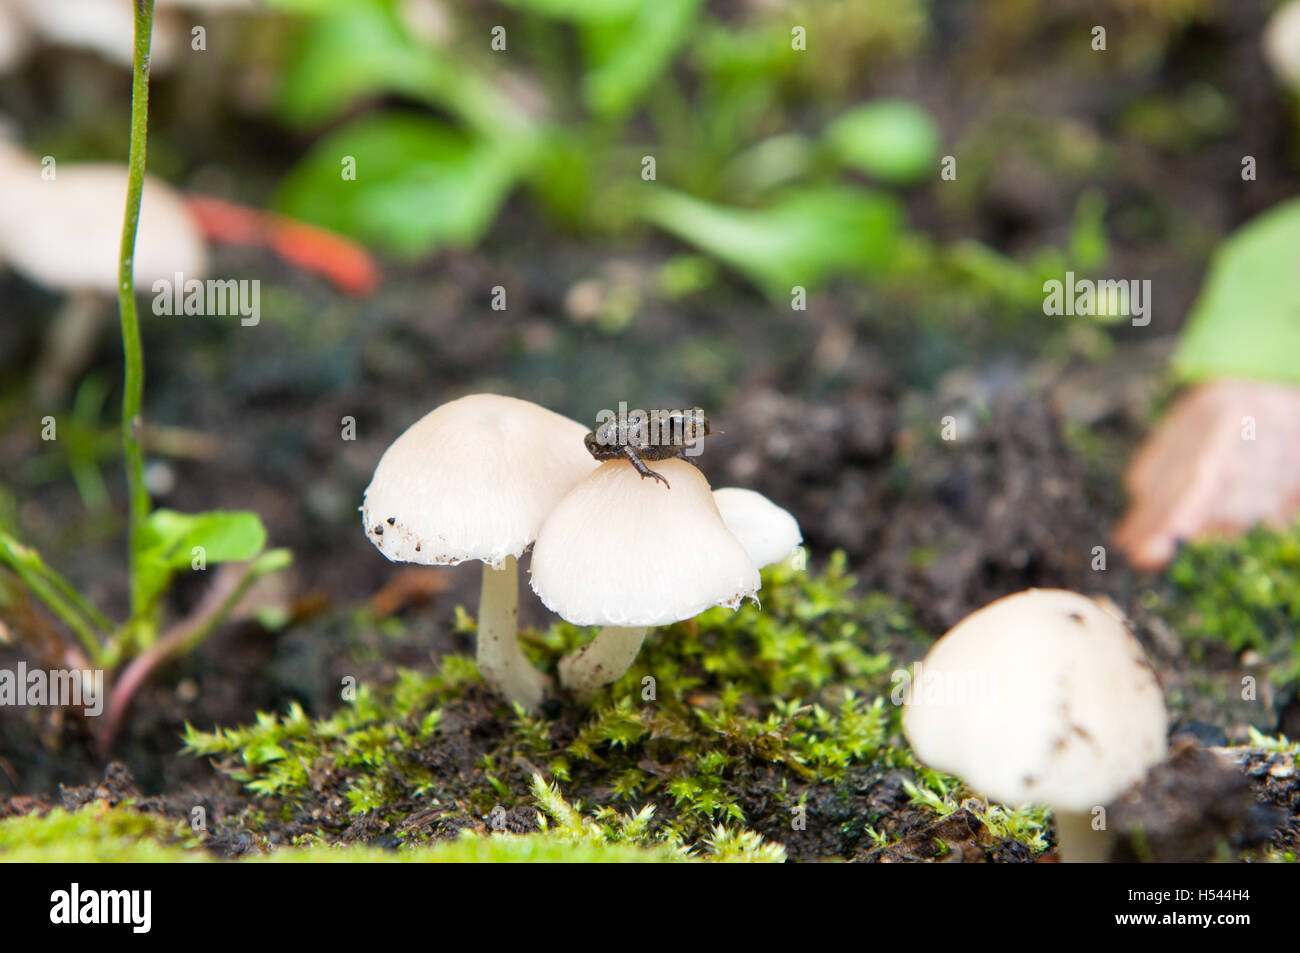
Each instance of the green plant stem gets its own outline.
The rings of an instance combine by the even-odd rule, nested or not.
[[[0,557],[21,573],[21,568],[25,568],[34,573],[68,599],[90,624],[98,628],[106,635],[112,632],[115,626],[106,616],[77,590],[72,584],[46,563],[36,550],[22,544],[7,533],[0,533]]]
[[[144,376],[144,361],[134,289],[134,254],[146,163],[150,42],[155,0],[134,0],[134,42],[130,144],[128,166],[128,187],[120,250],[118,295],[125,365],[125,377],[122,410],[122,438],[128,494],[129,520],[128,557],[133,584],[131,596],[133,617],[140,606],[135,584],[138,545],[150,507],[150,500],[144,481],[141,437]]]
[[[111,623],[82,597],[68,582],[48,567],[34,550],[24,546],[6,534],[0,533],[0,560],[9,566],[38,598],[77,635],[92,660],[99,664],[103,662],[105,648],[101,639],[113,630]],[[95,631],[97,626],[102,630],[102,635]]]

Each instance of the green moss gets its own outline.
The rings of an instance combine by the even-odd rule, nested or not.
[[[1248,727],[1249,747],[1262,750],[1272,754],[1279,754],[1291,757],[1293,760],[1300,759],[1300,741],[1292,741],[1286,735],[1270,736],[1265,734],[1252,727]]]
[[[0,821],[0,860],[8,863],[153,862],[211,862],[215,860],[184,827],[126,807],[109,807],[103,802],[70,813],[58,808],[44,815],[32,815]],[[684,861],[692,858],[666,847],[642,847],[632,843],[607,843],[595,838],[497,834],[489,836],[468,836],[435,846],[391,850],[355,845],[342,846],[319,843],[301,847],[285,847],[266,854],[251,854],[240,862],[308,862],[496,863],[507,862],[631,863]],[[757,859],[728,856],[715,859]]]
[[[975,798],[958,799],[954,792],[960,789],[958,780],[923,770],[923,783],[919,785],[904,781],[904,786],[914,804],[925,806],[940,817],[945,817],[961,809],[968,810],[987,826],[993,837],[1015,839],[1035,851],[1047,850],[1047,808],[1023,806],[1012,809]]]
[[[1300,526],[1282,533],[1259,528],[1237,539],[1196,542],[1183,548],[1167,572],[1168,587],[1148,592],[1145,603],[1185,639],[1198,656],[1209,646],[1220,645],[1236,653],[1252,648],[1262,656],[1275,680],[1281,684],[1300,675]]]
[[[209,758],[259,796],[275,803],[297,843],[331,843],[355,820],[365,820],[367,832],[390,830],[407,845],[441,839],[461,829],[490,830],[492,813],[531,804],[537,807],[544,840],[634,847],[715,860],[779,860],[798,837],[791,819],[802,804],[808,828],[837,824],[847,852],[880,836],[854,813],[854,783],[896,769],[916,779],[914,807],[941,816],[960,804],[958,782],[922,768],[901,739],[900,710],[887,700],[896,659],[916,658],[930,641],[905,608],[883,594],[860,595],[840,553],[817,575],[782,565],[765,570],[761,606],[711,610],[687,622],[654,630],[631,671],[588,706],[572,705],[548,718],[509,708],[483,693],[470,660],[448,655],[435,675],[404,670],[390,687],[359,687],[356,698],[325,719],[311,720],[296,706],[280,717],[263,714],[250,726],[205,733],[187,728],[187,751]],[[523,632],[524,649],[545,670],[592,636],[591,631],[558,621],[543,631]],[[980,815],[994,833],[1043,849],[1044,813],[988,807]],[[413,830],[404,820],[421,811],[436,814],[441,823]],[[568,804],[560,789],[581,796],[585,804]],[[473,620],[463,614],[458,625],[470,630]]]
[[[535,835],[522,836],[498,834],[487,836],[466,836],[454,841],[434,846],[405,849],[396,851],[354,846],[322,846],[282,849],[252,861],[276,863],[627,863],[650,863],[686,860],[663,851],[648,850],[628,845],[570,844]]]
[[[536,802],[553,824],[561,822],[534,783],[534,771],[591,803],[591,819],[613,839],[615,818],[645,817],[645,844],[679,847],[699,856],[769,856],[778,849],[749,836],[755,823],[786,830],[788,813],[812,787],[833,790],[853,768],[912,763],[900,745],[896,709],[884,699],[895,654],[918,655],[928,639],[904,608],[883,595],[858,596],[840,553],[816,576],[778,565],[764,572],[763,605],[709,611],[690,621],[653,631],[633,668],[589,707],[572,706],[553,719],[498,706],[489,730],[476,733],[473,770],[438,770],[453,739],[443,729],[444,716],[458,723],[496,703],[478,688],[478,677],[470,660],[447,655],[434,675],[403,670],[391,687],[360,686],[354,699],[325,719],[312,720],[296,705],[280,717],[261,713],[253,725],[204,733],[187,726],[185,741],[189,753],[208,757],[259,797],[278,800],[282,818],[305,825],[329,801],[345,804],[348,817],[378,819],[393,828],[420,807],[443,812],[448,828],[481,827],[492,810]],[[522,633],[526,650],[542,668],[553,669],[559,657],[594,634],[559,621],[545,630]],[[403,828],[398,835],[412,844],[430,836]],[[347,817],[324,824],[327,841]],[[458,625],[469,630],[473,621],[462,613]]]
[[[0,821],[0,860],[7,863],[138,862],[173,862],[203,859],[201,854],[191,850],[197,842],[186,826],[135,809],[128,804],[110,807],[106,802],[99,802],[74,812],[56,808],[43,815],[31,814]]]

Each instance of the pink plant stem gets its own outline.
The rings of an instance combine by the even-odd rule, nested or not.
[[[102,756],[107,755],[132,698],[154,669],[174,654],[179,654],[188,642],[223,612],[229,603],[250,580],[239,564],[226,564],[219,569],[211,586],[193,612],[174,626],[152,646],[131,661],[114,683],[97,737],[97,746]]]

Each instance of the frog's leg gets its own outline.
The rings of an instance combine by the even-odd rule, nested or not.
[[[625,445],[622,450],[623,454],[638,472],[641,476],[641,478],[652,477],[659,482],[663,483],[668,489],[671,489],[669,482],[660,474],[648,468],[642,460],[634,448],[629,445]]]

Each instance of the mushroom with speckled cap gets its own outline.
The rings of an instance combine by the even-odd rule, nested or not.
[[[635,660],[648,628],[688,619],[713,606],[738,607],[744,599],[753,597],[761,584],[758,571],[739,539],[726,527],[703,473],[683,459],[670,459],[658,464],[671,489],[646,480],[625,460],[611,460],[601,464],[559,502],[540,530],[531,560],[531,586],[545,605],[571,623],[603,627],[592,642],[559,662],[560,685],[580,696],[589,695],[620,678]]]
[[[1062,861],[1103,861],[1110,855],[1110,838],[1099,811],[1135,784],[1165,756],[1167,719],[1160,686],[1138,643],[1117,611],[1071,591],[1032,589],[1000,599],[963,619],[931,648],[907,692],[903,731],[919,758],[933,768],[960,776],[970,788],[1007,805],[1034,803],[1050,807],[1055,815],[1059,854]]]
[[[362,509],[366,536],[389,560],[434,565],[454,565],[472,559],[484,563],[476,645],[478,666],[486,683],[509,700],[536,712],[547,693],[548,679],[525,659],[517,640],[518,559],[533,541],[552,507],[597,465],[582,444],[586,427],[530,402],[498,395],[475,394],[445,403],[412,425],[386,450],[365,493]]]

